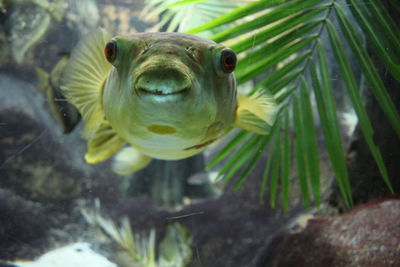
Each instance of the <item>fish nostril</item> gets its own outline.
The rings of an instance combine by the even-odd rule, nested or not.
[[[191,89],[191,87],[189,86],[187,87],[186,87],[181,90],[180,89],[180,93],[188,93]]]

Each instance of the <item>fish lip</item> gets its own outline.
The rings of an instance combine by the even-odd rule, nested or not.
[[[140,87],[138,88],[136,88],[136,90],[139,94],[140,95],[147,95],[166,96],[171,96],[175,95],[186,94],[190,91],[191,87],[186,87],[178,91],[164,92],[166,91],[160,90],[148,90],[144,88]]]
[[[163,93],[162,91],[150,91],[143,88],[136,88],[135,91],[139,98],[149,102],[157,103],[161,104],[162,103],[169,103],[174,102],[181,101],[186,98],[189,94],[190,92],[190,88],[185,88],[181,90],[174,92]]]

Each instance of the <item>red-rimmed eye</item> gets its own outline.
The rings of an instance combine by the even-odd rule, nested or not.
[[[221,67],[224,73],[231,73],[235,69],[237,61],[236,55],[232,50],[228,49],[224,50],[223,50],[221,54]]]
[[[104,49],[104,53],[107,60],[111,63],[113,63],[116,57],[117,53],[117,45],[115,41],[111,41],[107,43]]]

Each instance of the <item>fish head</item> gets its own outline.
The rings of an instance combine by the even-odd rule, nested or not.
[[[233,121],[236,107],[236,86],[233,72],[236,62],[236,56],[234,52],[224,46],[203,38],[191,35],[179,33],[142,33],[127,37],[115,37],[105,46],[105,56],[114,66],[104,86],[103,101],[103,106],[106,117],[114,128],[127,140],[148,140],[168,135],[171,140],[179,141],[182,148],[191,148],[214,139],[221,135]]]

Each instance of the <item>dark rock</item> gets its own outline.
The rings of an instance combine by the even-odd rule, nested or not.
[[[38,250],[43,249],[43,242],[40,240],[47,237],[47,231],[49,226],[49,221],[44,211],[43,206],[39,203],[26,200],[10,191],[4,189],[0,189],[0,243],[1,259],[12,259],[21,252],[27,255],[35,254],[34,250]],[[32,246],[26,247],[23,245],[28,243]],[[11,247],[10,244],[16,244]]]
[[[4,109],[0,111],[0,121],[4,124],[0,136],[0,144],[2,148],[0,155],[1,168],[0,169],[0,175],[2,178],[0,182],[2,186],[12,187],[18,191],[23,191],[27,194],[30,194],[29,198],[34,199],[61,200],[76,197],[83,191],[83,180],[78,178],[76,170],[70,163],[68,159],[70,155],[46,128],[38,121],[27,114],[10,109]],[[54,157],[54,151],[57,151],[58,157]]]
[[[400,266],[400,249],[399,245],[400,235],[400,197],[372,202],[360,206],[351,211],[340,216],[328,217],[319,216],[309,220],[306,228],[301,232],[293,234],[288,233],[284,233],[275,238],[268,249],[268,254],[260,266],[269,266],[276,267],[281,266],[312,267],[329,266],[342,267],[373,267]]]
[[[114,203],[119,200],[118,176],[112,173],[108,163],[99,164],[95,166],[86,164],[83,158],[86,148],[85,141],[81,139],[79,130],[69,135],[63,134],[60,126],[51,115],[48,105],[46,96],[37,92],[33,85],[12,75],[0,74],[0,97],[2,101],[0,108],[0,237],[0,260],[10,260],[16,258],[31,259],[42,254],[57,245],[61,246],[85,237],[89,240],[95,240],[88,231],[88,227],[80,213],[80,206],[85,205],[91,205],[93,199],[105,196],[112,195]]]

